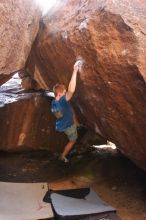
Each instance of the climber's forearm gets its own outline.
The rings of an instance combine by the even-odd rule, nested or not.
[[[77,72],[78,71],[74,70],[68,87],[68,92],[74,93],[76,88]]]
[[[76,86],[77,76],[78,68],[79,67],[75,66],[74,67],[73,73],[71,79],[69,83],[68,89],[66,93],[66,100],[70,100],[72,98],[74,91],[75,93]]]

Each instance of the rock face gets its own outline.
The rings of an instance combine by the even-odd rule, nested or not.
[[[106,1],[100,0],[82,1],[68,0],[65,6],[59,8],[53,15],[45,17],[40,28],[40,32],[31,52],[27,65],[27,70],[42,88],[51,88],[57,82],[68,84],[72,71],[72,66],[78,56],[80,56],[86,61],[82,71],[78,76],[77,88],[74,100],[85,118],[88,126],[108,139],[116,144],[119,149],[139,166],[146,169],[146,97],[146,87],[145,85],[146,77],[146,6],[145,1],[112,0]]]
[[[28,95],[28,97],[24,99],[6,105],[0,108],[0,119],[1,123],[0,126],[1,130],[0,135],[0,150],[10,151],[35,150],[44,149],[54,151],[61,151],[67,142],[65,136],[61,133],[54,131],[54,119],[50,111],[50,102],[52,101],[38,94],[34,95]]]
[[[51,98],[42,94],[43,93],[37,92],[29,93],[23,92],[18,78],[14,76],[11,80],[2,86],[0,90],[0,131],[1,129],[0,136],[0,150],[8,151],[12,151],[33,150],[45,149],[55,151],[61,151],[67,142],[67,140],[64,134],[55,131],[54,126],[54,122],[55,120],[51,112],[50,113]]]
[[[31,98],[29,94],[28,98],[9,104],[5,105],[6,106],[0,108],[0,119],[1,123],[0,126],[1,130],[0,135],[0,150],[9,151],[14,151],[29,150],[35,150],[44,149],[54,151],[61,151],[67,142],[65,136],[61,133],[57,133],[54,129],[54,119],[51,114],[50,110],[50,100],[45,97],[41,97],[41,95],[32,95]]]
[[[24,68],[24,67],[32,45],[38,31],[39,25],[39,21],[41,14],[36,5],[34,0],[31,1],[29,0],[22,1],[18,0],[8,0],[6,1],[2,0],[0,3],[0,12],[1,16],[0,23],[0,49],[1,53],[0,66],[0,84],[2,84],[8,80],[10,74]]]

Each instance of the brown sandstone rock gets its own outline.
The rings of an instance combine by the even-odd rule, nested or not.
[[[41,14],[36,5],[34,0],[31,1],[29,0],[22,1],[18,0],[2,0],[0,3],[0,50],[1,54],[0,63],[0,85],[4,83],[6,81],[6,77],[8,80],[8,75],[23,68],[25,65],[26,60],[28,56],[33,42],[35,38],[38,31],[39,25],[39,21]]]
[[[87,120],[88,126],[116,144],[124,154],[145,170],[146,168],[146,87],[145,83],[146,79],[146,5],[144,0],[141,1],[137,0],[132,1],[124,0],[119,1],[115,0],[104,1],[102,0],[82,0],[80,1],[70,0],[62,7],[50,17],[46,16],[41,26],[37,41],[35,42],[28,61],[27,69],[42,88],[51,88],[57,82],[65,83],[67,85],[71,76],[72,66],[78,56],[82,56],[85,61],[82,73],[78,76],[77,88],[74,100]]]
[[[32,94],[21,94],[22,96],[13,103],[7,104],[0,108],[0,131],[1,129],[0,136],[0,150],[9,151],[14,151],[31,150],[35,150],[44,149],[54,151],[61,151],[67,142],[66,137],[61,133],[55,131],[54,126],[54,118],[50,110],[50,106],[51,100],[47,97],[43,97],[40,93]]]
[[[55,131],[54,122],[55,124],[55,119],[50,111],[52,98],[46,93],[38,92],[27,92],[22,89],[21,84],[21,80],[18,74],[15,74],[9,81],[0,87],[0,146],[0,150],[9,151],[14,151],[18,150],[19,151],[31,149],[35,150],[44,149],[55,151],[61,151],[67,142],[67,140],[64,134]]]
[[[24,70],[20,72],[19,71],[19,76],[21,79],[21,85],[23,89],[27,91],[34,90],[38,90],[42,89],[40,87],[34,79],[32,79],[32,77]]]

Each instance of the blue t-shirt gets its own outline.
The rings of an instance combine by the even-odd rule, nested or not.
[[[58,100],[53,100],[52,102],[51,111],[54,112],[57,110],[58,112],[58,110],[62,113],[62,117],[57,119],[56,122],[56,130],[61,132],[65,130],[67,128],[72,126],[74,122],[73,121],[73,113],[71,109],[71,107],[68,101],[67,102],[65,96],[63,96],[57,101]]]

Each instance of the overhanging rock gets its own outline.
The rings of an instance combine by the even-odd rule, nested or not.
[[[77,89],[74,100],[87,120],[88,126],[116,144],[124,154],[136,163],[142,168],[146,169],[146,124],[145,120],[146,116],[146,89],[145,85],[146,75],[146,22],[145,18],[146,10],[146,5],[144,1],[139,1],[135,0],[131,2],[126,0],[118,1],[104,1],[100,0],[82,1],[68,0],[65,6],[61,7],[51,16],[47,15],[43,20],[37,40],[34,45],[27,64],[27,70],[39,84],[43,88],[51,88],[57,82],[68,84],[72,71],[72,66],[78,56],[82,56],[85,61],[82,73],[78,75]]]

